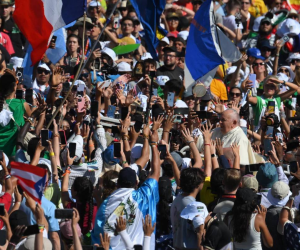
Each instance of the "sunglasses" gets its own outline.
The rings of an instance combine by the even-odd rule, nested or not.
[[[259,65],[261,66],[266,64],[263,62],[261,63],[254,63],[253,66],[255,67]]]
[[[262,23],[261,24],[261,25],[265,25],[265,24],[269,26],[270,25],[272,24],[269,22],[264,22]]]
[[[44,73],[46,75],[50,74],[50,71],[44,69],[38,68],[37,70],[38,74],[40,74]]]
[[[288,73],[289,73],[289,70],[287,69],[281,69],[277,72],[281,73],[285,73],[283,72]]]
[[[230,96],[234,97],[232,96],[240,97],[241,95],[241,93],[236,93],[232,92],[231,91]]]
[[[295,64],[300,62],[300,59],[295,59],[290,62],[293,64]]]
[[[82,77],[87,78],[89,74],[89,73],[84,73],[80,75],[80,78],[84,78]]]

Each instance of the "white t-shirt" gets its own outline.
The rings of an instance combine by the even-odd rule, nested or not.
[[[242,31],[243,27],[242,23],[240,23],[238,27],[235,20],[235,16],[231,15],[229,16],[223,16],[223,25],[232,30],[233,31],[237,30],[235,29],[241,29]]]

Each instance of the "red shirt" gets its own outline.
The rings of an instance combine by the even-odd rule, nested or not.
[[[4,32],[0,32],[0,44],[2,44],[8,52],[11,55],[15,53],[11,40],[9,36],[10,35],[5,34]]]
[[[8,193],[4,193],[4,195],[0,197],[0,203],[3,204],[4,204],[5,210],[8,212],[11,206],[12,200],[12,196]],[[3,223],[2,219],[0,219],[0,229],[2,229],[4,225],[4,221]]]

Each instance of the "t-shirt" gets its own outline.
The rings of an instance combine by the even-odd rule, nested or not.
[[[212,194],[211,191],[211,187],[210,180],[211,182],[211,177],[205,177],[205,179],[203,187],[199,194],[200,194],[200,201],[204,203],[207,206],[216,199],[216,195]]]
[[[189,242],[184,242],[184,240],[189,238],[188,235],[189,234],[191,229],[193,229],[193,224],[188,223],[188,220],[181,218],[180,215],[182,211],[186,206],[195,201],[195,198],[191,196],[184,196],[181,194],[177,196],[177,197],[173,202],[171,206],[171,211],[170,215],[171,219],[173,234],[173,247],[178,248],[186,248],[189,244]],[[193,234],[195,234],[193,230]]]
[[[242,31],[243,27],[242,23],[240,23],[238,27],[235,20],[235,16],[231,15],[229,16],[223,16],[223,25],[233,31],[237,30],[235,29],[241,29]]]
[[[23,35],[21,33],[19,29],[15,23],[12,17],[6,21],[2,24],[3,32],[9,35],[10,38],[15,52],[12,56],[21,57],[23,57],[23,52],[22,47],[24,42],[25,45],[25,39]]]
[[[213,79],[211,83],[210,88],[211,92],[216,95],[216,96],[220,98],[220,100],[228,100],[228,97],[226,87],[224,83],[220,80],[216,79]]]
[[[156,75],[159,76],[168,76],[170,80],[171,79],[176,79],[180,81],[183,81],[184,77],[184,70],[177,66],[172,70],[167,69],[165,66],[161,66],[163,67],[158,68],[156,72]]]
[[[25,123],[23,116],[25,112],[24,104],[25,100],[19,99],[8,99],[10,100],[6,100],[6,102],[9,106],[10,111],[13,113],[13,116],[15,120],[15,123],[11,118],[10,123],[3,127],[0,124],[0,150],[3,150],[5,154],[9,157],[15,155],[16,147],[16,142],[18,133],[18,129],[17,125],[21,128]]]
[[[0,32],[0,42],[10,55],[14,54],[15,53],[10,37],[6,34],[2,32]]]
[[[0,203],[3,204],[4,204],[5,210],[8,212],[11,206],[12,200],[12,196],[8,193],[4,193],[4,195],[0,197]],[[0,228],[1,230],[4,225],[4,222],[0,219]]]

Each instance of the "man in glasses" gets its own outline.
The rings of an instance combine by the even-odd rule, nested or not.
[[[293,53],[286,61],[287,61],[291,69],[294,71],[297,65],[299,68],[300,64],[300,54]]]
[[[42,97],[43,96],[46,96],[48,91],[49,91],[49,86],[50,72],[51,72],[49,67],[45,64],[42,64],[38,66],[36,72],[36,78],[34,82],[32,87],[36,94],[40,93]]]

